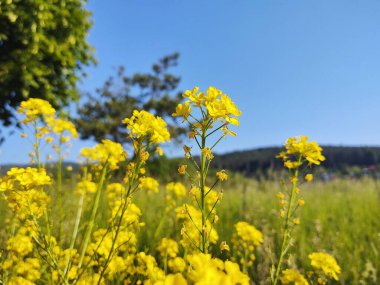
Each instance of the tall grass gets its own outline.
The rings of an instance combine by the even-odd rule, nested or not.
[[[300,210],[301,225],[294,230],[294,240],[290,257],[285,261],[290,265],[306,269],[310,268],[308,254],[314,251],[325,250],[332,253],[337,259],[342,268],[340,284],[378,284],[380,277],[380,260],[379,256],[380,248],[380,182],[370,179],[353,180],[345,179],[339,179],[329,182],[317,182],[309,184],[303,186],[302,194],[306,202],[305,206]],[[268,253],[278,251],[281,228],[281,221],[278,217],[278,209],[274,195],[281,190],[280,182],[247,180],[242,178],[240,183],[231,183],[225,187],[223,201],[218,210],[220,217],[217,228],[221,240],[230,240],[232,235],[234,223],[239,220],[245,220],[257,226],[264,234],[265,240],[251,273],[254,278],[261,281],[267,276],[271,261]],[[163,192],[155,194],[137,196],[137,205],[143,210],[143,221],[147,224],[141,234],[140,245],[141,249],[153,248],[163,236],[179,236],[178,226],[174,225],[170,216],[163,216],[164,211],[160,211],[164,206]],[[164,225],[157,234],[157,229],[160,223]]]

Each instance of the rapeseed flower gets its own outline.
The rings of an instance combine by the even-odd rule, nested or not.
[[[297,271],[293,269],[287,269],[282,271],[282,275],[280,279],[282,283],[282,284],[287,285],[287,284],[302,285],[307,285],[309,284],[305,277],[300,273]]]
[[[312,253],[308,256],[311,261],[311,266],[316,269],[320,270],[327,276],[336,280],[340,280],[339,279],[338,275],[341,273],[341,269],[337,262],[335,258],[329,254],[321,252],[316,252]]]

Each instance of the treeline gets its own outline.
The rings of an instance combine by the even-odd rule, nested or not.
[[[239,151],[223,154],[216,154],[211,167],[216,170],[219,169],[225,169],[231,172],[238,173],[248,177],[263,177],[267,178],[275,174],[279,171],[284,169],[281,160],[276,158],[277,154],[282,151],[282,147],[268,147],[244,151]],[[318,168],[318,172],[322,172],[338,174],[353,174],[373,172],[380,172],[380,147],[359,147],[323,146],[323,152],[326,158],[321,167]],[[169,158],[165,156],[153,158],[147,170],[147,174],[159,178],[163,181],[177,180],[180,178],[176,174],[176,170],[180,164],[186,164],[187,160],[183,158]],[[79,165],[75,163],[64,163],[64,169],[68,166],[72,167],[75,173],[79,170]],[[16,165],[3,165],[0,169],[0,173],[4,174],[7,170]],[[123,175],[123,169],[120,169],[119,175]],[[54,165],[51,169],[54,174]]]
[[[231,171],[238,172],[248,176],[266,175],[270,172],[282,169],[283,167],[281,160],[276,158],[276,155],[283,149],[279,147],[270,147],[266,148],[260,148],[252,150],[233,152],[216,156],[212,167],[227,169]],[[323,146],[323,152],[327,160],[322,163],[322,168],[327,171],[337,173],[346,173],[351,169],[355,168],[364,169],[377,169],[380,165],[380,147],[353,147],[331,146]]]

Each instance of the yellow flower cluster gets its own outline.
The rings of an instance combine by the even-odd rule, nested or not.
[[[45,169],[40,169],[28,167],[26,168],[20,168],[14,167],[8,171],[6,176],[0,179],[0,191],[8,191],[12,190],[17,191],[24,191],[43,187],[51,184],[51,178],[47,174]]]
[[[46,119],[47,125],[51,131],[59,135],[60,137],[61,143],[63,143],[69,140],[71,138],[68,136],[64,136],[65,132],[66,133],[70,135],[74,138],[78,138],[78,134],[75,125],[70,121],[58,118],[50,117]]]
[[[284,166],[290,169],[294,169],[300,167],[306,160],[309,165],[315,164],[316,165],[320,165],[321,162],[325,160],[325,158],[322,154],[322,149],[315,141],[309,142],[307,136],[301,136],[299,137],[293,137],[288,139],[285,144],[286,151],[280,153],[277,157],[282,158],[284,162]]]
[[[130,137],[136,139],[145,139],[154,144],[157,144],[167,142],[170,140],[170,135],[167,129],[167,125],[165,121],[160,117],[156,117],[150,113],[143,110],[142,111],[134,110],[133,114],[131,118],[126,118],[122,121],[127,127],[130,131]]]
[[[263,242],[263,234],[253,226],[246,222],[241,221],[235,224],[235,231],[232,238],[232,245],[234,257],[233,260],[239,261],[242,266],[246,268],[252,266],[255,259],[254,253],[254,249]]]
[[[50,117],[54,117],[55,113],[55,109],[52,107],[50,103],[44,100],[36,98],[31,98],[26,101],[21,102],[20,107],[17,111],[17,112],[26,116],[26,118],[20,121],[21,123],[26,124],[34,121],[38,119],[38,118],[42,118],[45,119]]]
[[[179,104],[176,109],[176,112],[172,114],[175,117],[180,116],[187,120],[192,111],[191,107],[200,108],[203,112],[207,112],[206,117],[210,118],[214,121],[218,120],[224,124],[228,124],[239,125],[239,120],[235,117],[241,116],[241,112],[230,98],[220,90],[212,86],[204,92],[199,92],[199,87],[195,87],[191,90],[186,90],[183,95],[188,100],[183,104]]]
[[[102,142],[96,145],[92,148],[81,148],[81,156],[86,158],[91,161],[96,162],[103,164],[108,164],[109,168],[114,170],[119,168],[119,162],[125,161],[127,154],[124,150],[121,144],[112,141],[105,138]]]
[[[188,252],[196,252],[198,249],[194,247],[194,242],[201,240],[202,218],[202,213],[198,209],[191,205],[184,205],[179,207],[175,209],[177,221],[183,223],[183,226],[181,230],[182,237],[181,240],[181,244],[185,247]],[[203,230],[208,239],[211,244],[216,244],[219,238],[217,231],[215,229],[209,220],[207,220],[204,226]]]
[[[141,177],[139,180],[139,186],[137,186],[141,189],[144,189],[148,191],[149,192],[153,192],[157,193],[159,190],[159,184],[157,180],[151,177]]]
[[[41,275],[40,270],[41,265],[39,259],[32,256],[32,254],[34,247],[32,240],[32,238],[27,229],[23,228],[20,228],[15,236],[11,237],[6,244],[7,255],[5,260],[0,263],[0,270],[4,270],[8,272],[5,280],[3,279],[4,284],[23,284],[30,285],[35,284],[36,281],[40,279]]]
[[[313,253],[312,253],[308,256],[311,261],[311,265],[313,268],[317,270],[321,270],[325,275],[336,280],[339,280],[338,276],[341,272],[341,269],[334,257],[326,253],[320,252],[315,252]]]
[[[97,188],[97,184],[91,181],[87,180],[81,180],[83,181],[78,182],[75,189],[76,193],[80,194],[78,195],[92,194],[96,192]]]
[[[165,196],[166,206],[165,210],[167,211],[171,211],[177,204],[182,198],[186,196],[186,189],[184,185],[182,183],[178,182],[171,182],[166,185],[166,191]]]
[[[188,277],[192,284],[234,284],[249,285],[249,277],[240,271],[238,264],[228,261],[223,262],[222,260],[216,258],[212,258],[210,254],[197,253],[199,254],[188,255],[187,259],[190,267]]]
[[[46,173],[45,169],[39,169],[27,167],[28,168],[12,168],[8,171],[6,176],[0,179],[0,191],[4,193],[4,198],[7,202],[8,207],[15,213],[20,220],[24,220],[29,216],[33,216],[35,219],[41,217],[45,211],[47,206],[50,202],[50,197],[43,191],[43,187],[51,184],[51,178]]]
[[[309,285],[308,281],[306,279],[302,274],[297,271],[293,269],[287,269],[282,271],[282,275],[280,279],[282,283],[282,284],[286,285],[290,284],[299,285]]]
[[[157,247],[157,251],[159,252],[162,257],[168,257],[172,258],[176,257],[179,251],[179,248],[177,243],[175,240],[168,238],[162,238],[160,242]]]

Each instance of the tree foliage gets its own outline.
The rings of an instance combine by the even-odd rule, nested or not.
[[[54,107],[59,109],[73,100],[78,99],[79,95],[75,86],[78,80],[83,73],[83,66],[94,62],[92,47],[86,42],[86,36],[91,25],[90,14],[84,7],[85,0],[0,0],[0,119],[5,127],[15,123],[14,109],[24,100],[30,97],[42,98],[49,101]]]
[[[173,75],[168,72],[169,68],[177,65],[179,54],[175,53],[164,57],[152,66],[151,72],[143,73],[136,73],[131,76],[125,76],[124,67],[120,67],[117,73],[116,78],[112,77],[107,80],[102,87],[97,90],[95,95],[91,94],[87,94],[87,100],[78,109],[78,117],[76,121],[77,126],[82,138],[87,139],[91,138],[100,141],[101,139],[108,138],[121,143],[128,143],[128,139],[126,127],[122,124],[122,120],[126,117],[130,117],[135,109],[142,110],[146,110],[164,118],[169,124],[169,129],[174,138],[184,132],[184,129],[180,128],[172,118],[171,114],[175,111],[177,104],[182,100],[181,93],[176,90],[180,81],[180,77]]]

